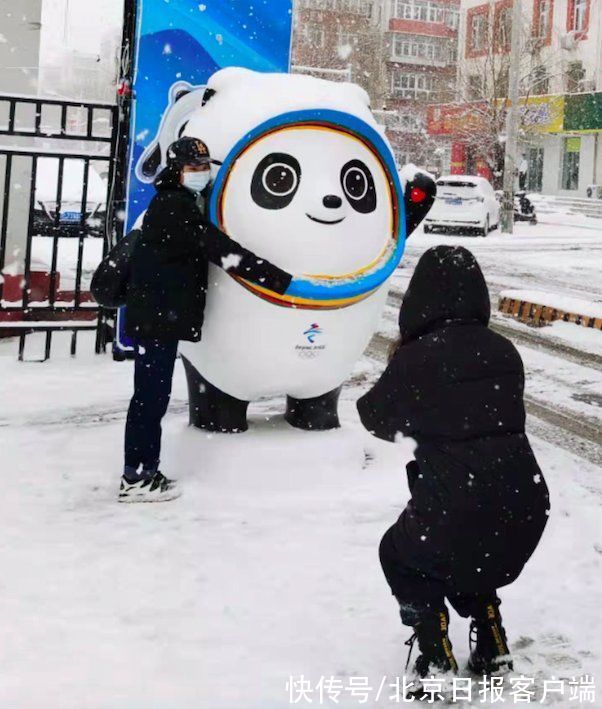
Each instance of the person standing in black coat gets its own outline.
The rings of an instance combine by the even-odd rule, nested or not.
[[[396,524],[385,533],[380,546],[381,567],[399,604],[402,622],[416,631],[408,643],[418,640],[420,654],[413,669],[419,678],[434,672],[458,671],[447,630],[449,618],[445,597],[462,617],[472,617],[471,640],[476,633],[476,646],[470,654],[469,669],[480,675],[512,668],[496,590],[515,581],[540,540],[549,512],[549,492],[525,433],[524,374],[521,357],[510,341],[488,329],[490,306],[488,290],[479,265],[472,254],[463,247],[439,246],[427,250],[418,262],[399,312],[400,342],[380,380],[358,403],[360,417],[367,430],[383,440],[394,441],[398,433],[416,440],[415,459],[406,467],[411,498]]]
[[[207,146],[202,141],[187,137],[176,141],[168,150],[167,166],[155,181],[157,193],[149,205],[133,254],[127,295],[126,332],[134,341],[136,349],[135,372],[135,391],[129,407],[125,432],[125,463],[118,500],[126,502],[171,500],[179,494],[174,481],[168,479],[159,472],[161,423],[169,402],[179,340],[200,341],[208,280],[209,262],[281,294],[287,291],[292,276],[244,248],[208,221],[197,205],[197,200],[209,185],[211,160]]]

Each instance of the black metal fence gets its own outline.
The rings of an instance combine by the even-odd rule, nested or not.
[[[96,331],[96,351],[101,350],[103,325],[98,310],[89,293],[91,275],[112,241],[114,192],[118,127],[118,109],[114,105],[53,100],[0,94],[0,338],[18,337],[19,359],[23,359],[27,336],[32,333],[45,333],[42,359],[47,359],[51,354],[53,332],[71,331],[70,352],[76,354],[78,332]]]

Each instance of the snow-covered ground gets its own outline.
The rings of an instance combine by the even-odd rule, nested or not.
[[[303,675],[314,691],[321,677],[340,680],[338,706],[399,706],[389,685],[405,666],[407,629],[402,628],[378,563],[378,542],[408,498],[404,467],[412,445],[379,443],[362,430],[353,403],[382,367],[377,357],[364,357],[341,397],[342,428],[336,432],[310,433],[293,430],[282,420],[283,400],[262,401],[252,406],[250,432],[234,436],[205,434],[187,427],[185,376],[178,364],[171,408],[164,426],[163,472],[181,479],[184,495],[161,506],[119,506],[115,501],[121,462],[122,432],[131,385],[131,365],[87,354],[83,341],[74,360],[58,355],[45,364],[15,362],[15,342],[0,343],[0,447],[3,472],[0,601],[0,706],[15,709],[138,709],[281,709],[292,705],[286,683]],[[562,446],[563,430],[530,416],[532,441],[552,493],[552,515],[541,545],[518,581],[500,593],[517,673],[536,680],[535,704],[541,696],[542,679],[593,676],[602,683],[600,596],[602,572],[602,467]],[[593,300],[602,297],[601,271],[602,235],[592,229],[521,225],[515,237],[492,235],[488,239],[415,234],[395,286],[403,290],[421,252],[433,243],[463,243],[476,253],[495,296],[502,288],[544,288]],[[594,352],[584,364],[543,347],[519,345],[528,370],[527,393],[535,403],[600,425],[601,375]],[[467,622],[452,616],[451,637],[461,665],[468,659]],[[602,706],[599,696],[594,703],[570,701],[568,689],[556,706]],[[394,304],[389,304],[381,332],[388,333],[394,321]],[[349,689],[365,677],[373,689],[366,695]],[[310,704],[293,693],[299,707]],[[307,694],[319,706],[319,692]]]
[[[401,281],[408,281],[417,259],[427,246],[441,243],[453,243],[465,245],[473,251],[480,263],[493,296],[497,296],[501,290],[515,289],[526,290],[543,290],[594,301],[602,301],[602,281],[600,274],[602,263],[602,220],[563,213],[541,214],[538,225],[517,222],[514,235],[504,235],[498,229],[485,238],[438,234],[425,235],[420,231],[408,241],[403,267],[399,272]]]

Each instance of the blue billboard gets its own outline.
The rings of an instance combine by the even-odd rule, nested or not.
[[[215,71],[228,66],[239,66],[263,72],[285,72],[289,70],[292,29],[292,0],[142,0],[138,0],[134,71],[126,210],[126,231],[130,231],[154,195],[153,181],[164,163],[166,146],[183,133],[189,115],[201,102],[207,80]],[[123,313],[120,312],[117,347],[122,350],[129,345],[123,335]]]

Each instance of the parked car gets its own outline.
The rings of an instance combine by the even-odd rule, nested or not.
[[[84,166],[82,160],[65,160],[64,164],[60,205],[60,212],[57,219],[57,190],[59,161],[54,158],[39,158],[37,168],[35,198],[33,221],[33,233],[37,236],[45,236],[78,237],[82,231],[87,236],[103,237],[107,198],[107,181],[101,178],[91,164],[88,171],[87,194],[84,214],[82,215],[83,186],[84,182]]]
[[[490,231],[498,227],[500,215],[500,206],[496,198],[492,185],[483,177],[462,175],[450,175],[441,177],[437,181],[437,195],[435,201],[424,222],[424,232],[429,233],[436,230],[466,232],[475,232],[486,237]]]

